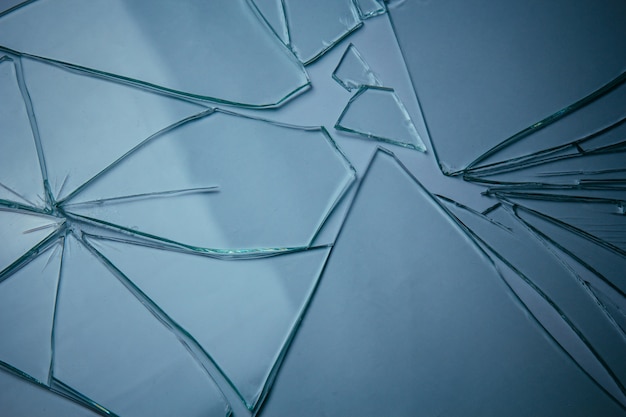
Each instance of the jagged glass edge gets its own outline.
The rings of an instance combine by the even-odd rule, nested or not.
[[[356,169],[323,126],[315,127],[297,126],[241,114],[217,108],[210,108],[176,122],[151,135],[78,187],[64,198],[57,202],[61,212],[67,217],[75,220],[77,219],[116,230],[120,230],[135,235],[163,242],[169,245],[174,245],[195,252],[209,253],[221,257],[257,257],[267,253],[273,253],[290,252],[305,249],[310,247],[332,213],[343,199],[357,179]],[[313,233],[302,246],[286,247],[246,248],[230,249],[210,248],[191,245],[133,229],[87,216],[80,215],[64,210],[65,204],[70,205],[71,199],[85,189],[94,181],[112,169],[128,157],[151,141],[189,122],[210,116],[214,113],[222,113],[228,115],[262,122],[285,128],[308,131],[320,131],[325,138],[334,152],[343,163],[346,171],[346,176],[329,208]]]
[[[484,246],[489,252],[486,256],[494,256],[516,275],[548,304],[550,305],[563,320],[562,321],[574,332],[604,370],[621,393],[626,395],[626,389],[615,375],[610,366],[606,364],[602,357],[594,348],[592,343],[588,341],[583,332],[579,331],[578,327],[568,319],[567,315],[562,311],[558,304],[528,277],[517,269],[515,266],[499,253],[498,249],[488,243],[481,238],[452,213],[450,213],[455,221],[466,231],[479,246]],[[601,390],[618,404],[622,409],[626,410],[626,406],[614,396],[578,363],[551,333],[542,325],[541,326],[554,342],[565,351],[572,360]],[[616,324],[607,310],[597,299],[595,295],[576,274],[571,271],[569,272],[577,278],[581,285],[596,302],[608,321],[617,328],[620,333],[624,333]],[[442,198],[457,206],[474,214],[497,226],[502,227],[499,223],[494,221],[485,215],[446,197],[440,196]],[[534,234],[532,230],[527,228],[525,223],[521,219],[517,220],[517,216],[508,210],[509,214],[533,235],[557,261],[565,265],[558,255],[549,249],[545,242],[544,242]]]
[[[329,257],[330,251],[326,256],[310,291],[289,330],[288,335],[274,359],[270,371],[263,382],[261,390],[253,403],[248,402],[235,384],[212,356],[183,326],[179,324],[163,310],[122,271],[111,261],[85,239],[92,239],[102,241],[111,241],[126,244],[147,247],[157,250],[163,250],[176,252],[191,256],[202,256],[202,254],[197,254],[165,247],[159,247],[141,242],[133,242],[118,238],[112,238],[94,235],[83,232],[80,238],[81,243],[107,267],[148,310],[160,321],[167,324],[167,328],[174,333],[179,340],[183,340],[194,358],[206,371],[217,386],[221,389],[212,376],[210,371],[202,362],[206,357],[222,376],[240,400],[249,411],[254,411],[259,409],[270,391],[280,367],[295,335],[315,293],[324,271]],[[302,250],[325,250],[331,248],[331,244],[306,248]],[[274,254],[270,256],[279,256],[279,254]],[[283,254],[287,256],[291,253],[285,253]]]
[[[387,8],[383,0],[373,0],[378,4],[380,8],[372,11],[368,13],[364,13],[361,8],[359,4],[359,0],[353,0],[353,2],[361,20],[365,20],[374,17],[379,16],[387,12]]]
[[[347,54],[351,51],[356,55],[358,59],[366,70],[367,71],[372,74],[373,77],[378,84],[383,85],[378,79],[373,71],[365,61],[356,47],[352,42],[346,48],[339,61],[332,73],[332,78],[341,86],[349,92],[360,87],[351,87],[342,80],[337,74],[337,72],[343,63],[346,58]]]
[[[196,100],[202,102],[210,102],[235,106],[244,108],[257,109],[274,108],[279,107],[288,101],[296,97],[310,88],[312,84],[304,65],[295,55],[291,49],[286,46],[270,26],[251,0],[246,0],[251,11],[260,22],[261,26],[277,39],[277,43],[282,46],[283,52],[289,59],[299,67],[304,75],[306,82],[293,90],[277,101],[272,103],[260,104],[240,103],[215,97],[200,95],[169,88],[137,79],[116,74],[58,60],[18,51],[0,45],[0,52],[5,52],[19,56],[25,56],[35,60],[55,64],[62,67],[71,69],[107,80],[122,84],[126,84],[142,88],[149,91],[153,91],[175,97]],[[0,13],[1,17],[35,1],[36,0],[30,0],[13,7],[6,11]]]
[[[396,94],[393,88],[374,86],[370,86],[366,85],[360,87],[356,93],[351,98],[343,110],[334,126],[335,129],[346,132],[351,133],[374,140],[422,152],[426,152],[427,150],[419,134],[404,105]],[[341,121],[348,111],[352,103],[361,95],[368,90],[378,90],[391,92],[394,96],[399,107],[403,114],[413,127],[417,136],[416,139],[417,144],[410,144],[379,136],[353,129],[341,125]]]
[[[279,39],[281,43],[282,43],[291,51],[290,45],[291,43],[290,35],[288,27],[287,18],[284,10],[284,0],[275,0],[280,1],[281,7],[280,14],[282,17],[282,21],[284,32],[285,30],[284,36],[286,37],[287,43],[284,42],[282,36],[277,33],[275,29],[261,11],[254,0],[251,0],[251,6],[255,8],[257,13],[260,17],[270,29]]]

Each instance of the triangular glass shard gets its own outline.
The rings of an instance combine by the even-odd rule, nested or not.
[[[424,152],[426,149],[406,109],[393,89],[381,87],[363,86],[358,91],[350,100],[335,125],[336,129],[357,134],[372,139]]]
[[[344,53],[332,75],[333,79],[348,91],[359,88],[366,85],[375,86],[381,86],[381,83],[354,45],[350,43]]]
[[[289,45],[290,41],[289,38],[289,34],[285,17],[283,5],[283,0],[253,0],[254,3],[263,17],[275,33],[285,45]]]
[[[522,192],[508,193],[501,191],[497,194],[515,203],[552,218],[568,229],[611,249],[616,250],[626,256],[626,217],[624,213],[624,202],[600,198],[578,197],[564,197],[548,193],[526,193]]]
[[[182,3],[169,0],[158,0],[150,2],[150,12],[146,13],[143,5],[121,0],[114,1],[98,0],[87,3],[80,0],[53,1],[45,0],[26,4],[0,17],[0,45],[20,52],[61,62],[125,82],[135,83],[173,93],[208,100],[252,107],[264,107],[278,105],[307,88],[309,81],[303,67],[280,41],[247,0],[232,0],[218,6],[212,2],[197,0]]]
[[[0,361],[12,367],[42,383],[47,384],[52,356],[51,343],[53,319],[58,280],[60,269],[62,243],[59,242],[42,252],[35,258],[16,271],[8,278],[0,282],[0,357]]]
[[[526,281],[551,305],[574,332],[596,357],[596,366],[601,366],[613,377],[615,385],[624,393],[624,382],[626,382],[626,364],[623,360],[623,353],[626,349],[626,342],[621,331],[612,324],[606,311],[601,308],[587,285],[564,264],[547,246],[528,230],[507,211],[502,206],[489,212],[489,218],[448,201],[445,205],[458,219],[466,227],[502,261],[519,274],[519,278]]]
[[[298,0],[283,0],[284,8],[291,41],[290,47],[304,65],[310,64],[362,25],[358,12],[352,0],[320,0],[312,2],[305,2]]]
[[[2,129],[0,147],[0,200],[12,201],[27,205],[40,207],[44,206],[46,201],[43,180],[39,163],[37,151],[28,113],[16,75],[16,69],[13,59],[2,55],[0,50],[0,95],[2,102],[0,109],[0,125]]]
[[[412,1],[398,2],[387,10],[415,88],[441,169],[448,175],[460,173],[469,166],[481,162],[487,155],[551,124],[621,83],[626,77],[626,55],[614,52],[626,49],[626,28],[622,18],[626,13],[626,2],[612,0],[597,4],[579,0],[569,3],[566,15],[560,4],[533,0],[503,5],[497,0],[480,3],[463,0],[450,0],[434,2]],[[602,125],[587,126],[594,130]]]
[[[423,187],[389,154],[378,152],[363,179],[348,216],[331,254],[319,286],[277,378],[274,389],[262,409],[262,416],[370,415],[547,415],[592,414],[625,415],[624,409],[591,380],[546,334],[502,280],[493,265]],[[371,391],[373,381],[376,385],[375,394],[363,395]]]
[[[355,0],[355,3],[359,12],[359,14],[362,19],[366,19],[380,15],[386,13],[386,8],[384,2],[381,0]]]
[[[515,213],[527,224],[591,270],[603,279],[624,296],[626,296],[626,277],[624,273],[626,269],[626,256],[583,236],[575,232],[549,217],[522,207],[518,206]]]
[[[62,206],[66,212],[114,225],[142,234],[147,234],[164,240],[177,242],[193,248],[220,249],[219,253],[257,252],[262,249],[273,250],[307,246],[354,179],[354,170],[324,129],[285,126],[221,111],[216,111],[178,125],[148,141],[109,169]]]
[[[23,379],[15,375],[0,369],[0,403],[2,406],[2,413],[7,416],[16,417],[51,416],[97,417],[102,415],[82,406],[35,383]]]
[[[27,90],[32,101],[46,164],[48,180],[56,200],[60,200],[151,135],[180,120],[205,110],[204,107],[133,87],[109,82],[87,74],[27,58],[21,59]]]
[[[23,259],[35,254],[38,244],[54,233],[62,222],[59,218],[21,210],[17,210],[6,208],[0,206],[0,242],[2,242],[0,248],[0,282],[9,267],[18,260]]]
[[[176,252],[102,239],[87,238],[87,241],[117,268],[153,302],[179,326],[196,340],[231,382],[249,409],[256,408],[271,385],[270,376],[276,372],[302,314],[315,287],[329,250],[324,248],[277,256],[237,261],[215,259],[200,255]]]
[[[54,331],[54,365],[52,370],[54,381],[75,391],[116,415],[162,416],[189,415],[222,417],[229,415],[229,408],[211,378],[174,334],[155,317],[145,307],[102,262],[72,235],[68,235],[65,242]]]
[[[481,171],[481,169],[505,168],[517,161],[530,158],[534,155],[543,153],[547,150],[562,147],[568,144],[584,144],[587,149],[596,148],[610,144],[618,138],[622,140],[626,139],[626,125],[623,120],[626,113],[624,106],[626,99],[626,79],[622,79],[620,83],[588,104],[575,110],[557,121],[502,148],[481,160],[479,164],[472,167],[469,171]]]

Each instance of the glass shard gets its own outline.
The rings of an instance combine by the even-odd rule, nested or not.
[[[561,4],[533,0],[504,5],[496,0],[485,2],[458,0],[432,2],[406,1],[389,8],[390,17],[421,105],[441,169],[445,174],[458,174],[471,165],[477,164],[489,154],[552,123],[591,101],[604,90],[609,90],[626,78],[622,73],[626,67],[626,55],[614,52],[626,48],[626,28],[622,18],[626,13],[626,4],[618,0],[605,1],[600,5],[582,0],[569,1],[566,13]],[[570,82],[572,74],[576,74],[576,83]]]
[[[152,134],[180,120],[207,109],[201,106],[142,90],[135,87],[112,83],[85,73],[23,57],[21,61],[27,90],[32,101],[46,164],[48,180],[53,194],[58,202]]]
[[[426,149],[406,109],[393,89],[383,87],[363,86],[358,91],[350,100],[335,125],[336,129],[361,135],[376,140],[424,152]]]
[[[381,0],[355,0],[356,5],[361,19],[366,19],[380,15],[386,12],[386,8],[384,2]]]
[[[626,311],[624,311],[624,308],[618,305],[609,297],[605,293],[598,289],[592,286],[590,286],[596,296],[603,305],[612,316],[617,324],[621,327],[621,328],[626,334]]]
[[[0,252],[0,282],[3,279],[10,266],[20,260],[25,259],[32,255],[37,251],[39,244],[54,233],[62,222],[59,218],[22,210],[11,209],[0,206],[0,240],[2,244]]]
[[[13,59],[3,55],[0,50],[0,95],[2,102],[0,109],[0,125],[2,129],[0,147],[0,200],[12,201],[32,206],[41,207],[45,205],[46,199],[34,136],[31,128],[30,121],[16,74],[16,68]]]
[[[302,66],[264,22],[254,7],[245,0],[234,0],[220,4],[198,0],[182,3],[170,0],[151,1],[149,14],[141,3],[119,0],[113,1],[99,0],[86,3],[80,0],[26,2],[26,4],[0,17],[0,45],[25,53],[69,64],[103,76],[191,97],[251,107],[263,107],[279,105],[308,87],[308,78]]]
[[[624,416],[624,409],[602,390],[552,341],[511,292],[488,259],[435,201],[397,161],[382,151],[377,153],[362,181],[353,205],[331,254],[319,286],[277,378],[274,389],[262,410],[262,415],[483,415],[507,415],[515,403],[515,413],[522,415],[561,415],[593,413]],[[455,262],[450,262],[450,254],[455,254]]]
[[[6,279],[0,282],[0,342],[0,362],[7,364],[43,384],[47,384],[52,354],[51,349],[51,341],[53,318],[60,266],[62,243],[56,243],[16,271]]]
[[[286,20],[284,12],[283,0],[252,0],[265,20],[275,33],[285,45],[289,45],[290,43]]]
[[[39,385],[23,379],[0,368],[0,402],[3,415],[14,417],[53,416],[92,417],[96,417],[100,415],[62,396],[58,395]]]
[[[298,0],[284,0],[284,8],[290,36],[291,48],[300,61],[307,65],[313,62],[351,33],[362,26],[358,12],[352,0],[320,0],[312,2],[305,2]]]
[[[110,270],[72,235],[67,236],[65,243],[54,330],[54,347],[53,382],[78,393],[98,406],[119,416],[169,416],[178,415],[211,416],[228,416],[229,409],[217,387],[180,341],[132,295]]]
[[[375,74],[368,65],[354,45],[350,43],[341,58],[332,75],[333,79],[348,91],[368,85],[373,86],[383,86],[377,78]]]
[[[549,303],[552,307],[596,357],[596,365],[605,368],[607,373],[613,377],[614,383],[620,390],[623,396],[626,377],[626,365],[622,359],[626,346],[622,331],[612,324],[606,311],[600,307],[595,297],[586,284],[568,268],[547,246],[528,230],[502,206],[489,212],[487,217],[450,202],[445,205],[489,250],[513,270]]]
[[[277,256],[236,261],[216,259],[200,255],[168,251],[111,240],[88,238],[87,241],[179,326],[196,340],[234,386],[249,409],[256,408],[271,385],[270,375],[274,374],[287,348],[288,343],[315,287],[329,250],[324,248]]]
[[[62,204],[65,212],[164,240],[177,242],[193,248],[216,249],[215,253],[240,253],[308,246],[327,217],[354,179],[354,170],[324,129],[286,126],[216,110],[181,123],[144,143]],[[119,197],[144,195],[144,198],[132,199]]]

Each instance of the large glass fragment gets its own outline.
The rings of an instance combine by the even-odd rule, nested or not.
[[[6,279],[0,282],[0,338],[0,364],[6,364],[40,383],[47,384],[52,356],[51,347],[52,328],[58,280],[60,269],[62,243],[57,242],[20,268]]]
[[[626,343],[622,332],[611,322],[608,314],[600,305],[588,286],[576,275],[542,242],[519,222],[502,206],[489,212],[488,217],[472,211],[458,205],[449,202],[446,206],[472,234],[476,236],[490,251],[513,270],[549,303],[594,355],[596,359],[596,366],[602,366],[613,379],[613,383],[623,394],[626,377],[626,365],[623,360]],[[604,386],[611,392],[611,386]]]
[[[262,107],[279,105],[308,87],[308,78],[302,66],[265,23],[256,9],[246,0],[235,0],[224,2],[197,0],[182,3],[174,0],[151,1],[148,13],[143,3],[124,0],[98,0],[87,3],[80,0],[43,1],[28,2],[21,7],[0,16],[0,46],[82,68],[99,75],[191,97],[252,107]]]
[[[177,337],[134,296],[106,265],[70,234],[65,240],[65,244],[54,328],[54,359],[52,371],[54,387],[65,388],[101,409],[122,416],[228,416],[229,408],[212,380]]]
[[[308,246],[327,217],[354,179],[354,170],[335,145],[325,130],[318,128],[299,128],[276,124],[223,111],[208,112],[178,124],[147,141],[110,167],[61,204],[65,212],[164,240],[178,242],[192,248],[220,249],[215,253],[254,252]]]
[[[0,205],[0,240],[1,244],[0,257],[0,282],[4,278],[10,266],[21,259],[25,259],[38,250],[44,240],[54,233],[63,220],[56,217],[45,215],[30,211],[14,209]]]
[[[335,125],[336,129],[357,134],[372,139],[424,152],[426,149],[406,109],[393,89],[383,87],[367,86],[362,86],[350,100]]]
[[[14,59],[2,54],[0,49],[0,96],[2,103],[0,107],[0,125],[1,129],[0,156],[0,200],[12,201],[22,204],[41,207],[45,205],[46,200],[36,146],[26,105],[23,100],[23,84],[18,81]]]
[[[506,285],[489,260],[428,193],[393,157],[381,151],[375,157],[363,179],[352,207],[331,254],[319,286],[277,378],[275,386],[262,410],[262,415],[334,416],[357,415],[507,415],[513,410],[518,415],[582,415],[591,414],[624,415],[623,408],[594,383],[546,334]]]
[[[97,77],[63,67],[24,57],[20,60],[27,91],[31,99],[45,161],[48,182],[55,200],[60,200],[154,133],[180,120],[205,110],[204,107],[129,86],[109,82]]]
[[[295,0],[284,0],[283,3],[291,42],[290,47],[298,58],[306,65],[313,62],[351,33],[362,26],[359,14],[352,0],[319,0],[314,2]]]
[[[161,250],[150,247],[106,239],[89,238],[87,242],[109,261],[153,303],[173,320],[176,326],[191,335],[231,382],[248,408],[253,409],[267,392],[301,316],[315,287],[329,248],[314,249],[285,255],[236,261],[216,259],[200,255]]]
[[[354,45],[351,42],[346,49],[332,75],[333,79],[344,88],[349,91],[368,85],[373,86],[383,86],[377,78],[375,74],[368,65]]]
[[[68,399],[53,393],[43,387],[0,369],[0,403],[3,415],[17,417],[50,416],[95,417],[100,414],[98,414]]]
[[[625,77],[622,73],[626,67],[626,55],[615,52],[626,48],[626,28],[622,18],[626,13],[626,4],[618,0],[611,0],[598,4],[580,0],[568,2],[567,7],[555,2],[549,4],[538,0],[511,3],[457,0],[432,2],[406,1],[389,8],[389,13],[421,105],[441,169],[445,174],[457,174],[469,166],[476,164],[489,154],[543,128],[591,101],[604,90],[609,90]]]

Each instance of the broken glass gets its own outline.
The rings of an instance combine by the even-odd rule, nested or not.
[[[552,341],[505,284],[490,261],[416,180],[389,153],[378,151],[358,189],[354,202],[331,254],[319,287],[278,376],[273,390],[262,410],[264,415],[410,415],[416,410],[425,415],[506,415],[515,403],[515,413],[525,415],[563,415],[594,412],[623,415],[623,409],[582,371],[561,348]],[[450,262],[449,253],[454,253],[456,261]]]
[[[569,3],[566,11],[557,3],[547,4],[539,0],[504,5],[496,0],[487,4],[461,0],[434,2],[407,1],[396,3],[389,11],[393,26],[419,99],[440,167],[445,174],[452,175],[479,163],[488,155],[558,120],[619,84],[626,76],[622,73],[626,67],[626,55],[614,52],[626,48],[626,27],[621,19],[626,13],[626,4],[618,0],[604,2],[600,5],[578,0]],[[570,82],[574,75],[577,83]]]
[[[281,40],[285,45],[289,46],[290,42],[288,29],[284,11],[283,0],[253,0],[254,4],[257,8],[267,23]]]
[[[349,91],[368,85],[373,86],[383,86],[377,78],[375,74],[368,65],[354,45],[351,42],[346,49],[332,75],[333,79],[344,88]]]
[[[86,3],[80,0],[42,1],[24,3],[26,4],[0,16],[0,45],[36,57],[43,57],[76,68],[84,69],[95,75],[179,95],[251,107],[277,106],[308,88],[309,80],[301,64],[262,20],[256,9],[246,0],[236,0],[220,3],[198,0],[182,3],[169,0],[151,1],[149,14],[141,3],[121,0],[111,1],[99,0]]]
[[[359,13],[361,19],[366,19],[380,15],[386,12],[386,8],[384,2],[381,0],[354,0]]]
[[[63,211],[70,215],[170,242],[177,242],[190,248],[224,254],[281,250],[308,246],[354,179],[354,170],[323,128],[299,128],[272,123],[220,110],[209,110],[165,129],[144,142],[59,203]]]
[[[360,28],[362,24],[359,14],[352,0],[320,0],[312,2],[305,2],[297,0],[282,0],[289,32],[290,46],[293,51],[300,61],[307,65],[316,60],[355,30]]]
[[[110,239],[87,238],[87,242],[128,281],[132,283],[146,300],[165,315],[169,316],[173,324],[192,338],[225,376],[249,409],[253,409],[267,393],[299,320],[305,309],[315,287],[329,250],[325,247],[290,254],[236,262],[199,255],[172,251]]]
[[[409,115],[404,106],[393,89],[382,87],[362,86],[350,100],[335,124],[336,129],[360,135],[372,139],[424,152],[426,149]]]

